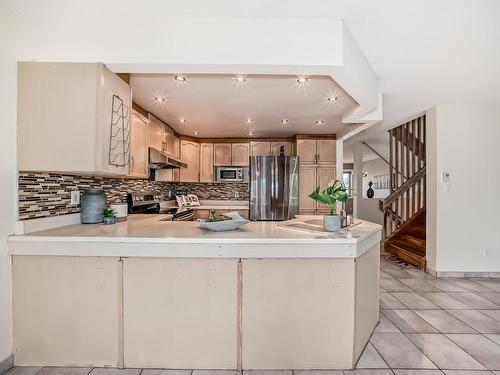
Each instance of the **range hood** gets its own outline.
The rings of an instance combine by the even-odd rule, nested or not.
[[[187,168],[187,164],[153,147],[149,147],[149,167],[156,170],[160,169],[177,168]]]

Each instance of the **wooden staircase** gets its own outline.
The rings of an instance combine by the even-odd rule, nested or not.
[[[391,194],[380,203],[380,208],[383,212],[384,218],[384,235],[383,246],[385,251],[397,256],[401,259],[424,270],[425,266],[426,244],[426,221],[425,217],[426,191],[425,183],[426,177],[425,142],[425,114],[389,131],[390,143],[390,156],[389,161]]]

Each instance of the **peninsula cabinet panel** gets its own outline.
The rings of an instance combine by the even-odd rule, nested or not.
[[[186,168],[180,168],[180,182],[198,182],[199,180],[200,144],[196,142],[186,141],[188,140],[181,140],[181,151],[180,159],[185,162],[189,166]]]
[[[250,152],[251,156],[267,156],[271,155],[271,143],[268,141],[257,141],[255,142],[251,142],[250,145]]]
[[[217,166],[231,166],[231,155],[232,151],[230,143],[225,143],[221,144],[214,144],[214,165]]]
[[[312,166],[299,166],[299,213],[304,214],[314,214],[316,209],[316,202],[311,199],[308,195],[313,192],[316,187],[317,174],[316,167]]]
[[[297,156],[299,156],[299,164],[316,164],[316,140],[312,140],[298,139],[297,142]]]
[[[324,165],[334,165],[336,162],[336,140],[317,140],[317,164]]]
[[[132,118],[131,122],[130,159],[129,165],[130,169],[129,176],[143,178],[147,178],[149,170],[148,163],[148,120],[144,118],[141,114],[133,110]]]
[[[120,311],[119,290],[120,263],[117,258],[107,257],[69,257],[47,256],[13,256],[13,347],[15,366],[62,366],[115,367],[119,366],[119,315]]]
[[[18,66],[18,85],[17,158],[19,170],[62,172],[102,175],[127,175],[129,171],[129,142],[130,130],[129,126],[132,106],[130,86],[101,63],[70,63],[20,62]]]
[[[231,146],[231,165],[236,166],[248,166],[249,164],[249,143],[232,143]]]
[[[238,299],[237,287],[238,261],[234,259],[190,259],[158,258],[129,258],[124,260],[124,357],[125,367],[135,368],[152,367],[160,368],[237,369],[237,313]]]
[[[280,142],[274,141],[272,142],[271,143],[271,154],[275,156],[279,156],[280,154],[280,149],[283,145],[284,149],[284,156],[291,156],[292,154],[292,143],[290,142]]]
[[[354,305],[354,259],[244,259],[242,266],[242,358],[244,369],[347,369],[353,367]]]
[[[200,145],[200,182],[213,182],[214,162],[214,147],[212,143],[204,143]]]
[[[356,300],[355,309],[355,329],[354,352],[354,360],[357,361],[379,320],[379,299],[380,255],[380,247],[378,243],[362,255],[356,261],[356,281],[355,296]]]

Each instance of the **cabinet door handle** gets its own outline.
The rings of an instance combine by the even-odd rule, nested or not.
[[[130,155],[129,170],[131,172],[133,172],[135,165],[135,160],[133,155]]]

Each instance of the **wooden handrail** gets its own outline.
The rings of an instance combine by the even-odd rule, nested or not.
[[[416,173],[395,190],[386,198],[384,200],[382,208],[384,211],[393,202],[400,197],[409,189],[418,182],[421,178],[425,176],[426,166],[425,168],[425,164],[423,167],[419,169]]]
[[[360,142],[373,152],[386,163],[388,164],[389,168],[394,170],[394,173],[399,174],[404,178],[402,179],[407,179],[408,177],[400,171],[398,170],[390,164],[388,160],[386,159],[379,153],[367,143],[364,141]]]

